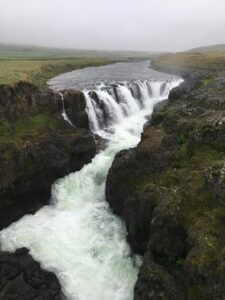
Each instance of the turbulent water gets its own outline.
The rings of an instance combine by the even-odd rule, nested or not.
[[[92,131],[108,140],[106,148],[94,157],[91,163],[83,167],[81,171],[69,175],[55,183],[52,188],[52,204],[44,207],[34,215],[27,215],[1,232],[0,237],[3,250],[12,251],[20,247],[27,247],[34,258],[42,263],[43,267],[55,272],[60,280],[66,299],[81,300],[133,300],[133,290],[141,260],[139,257],[131,255],[130,249],[126,241],[126,230],[123,222],[113,214],[105,200],[105,182],[107,174],[115,155],[118,151],[136,146],[139,141],[143,126],[152,111],[154,105],[159,101],[167,98],[170,90],[182,81],[177,79],[158,79],[156,80],[140,80],[129,82],[122,82],[110,84],[103,83],[90,90],[86,88],[84,92],[87,105],[86,109],[88,114]]]

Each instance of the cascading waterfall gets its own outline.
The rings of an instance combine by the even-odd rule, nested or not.
[[[75,126],[70,120],[66,113],[64,102],[64,97],[63,93],[59,92],[58,93],[61,99],[62,105],[62,112],[61,114],[63,118],[70,126],[75,127]]]
[[[102,84],[97,86],[95,90],[84,90],[84,94],[87,102],[87,111],[89,118],[90,126],[93,132],[102,135],[107,128],[112,128],[115,124],[119,124],[127,117],[134,115],[138,112],[148,110],[152,108],[156,102],[167,98],[170,90],[177,85],[178,80],[159,80],[153,81],[137,81],[130,83],[124,82],[111,86]],[[146,101],[146,99],[151,99],[150,101]]]
[[[105,199],[105,182],[107,174],[116,153],[124,149],[135,147],[139,141],[143,126],[148,116],[152,113],[153,107],[159,100],[167,99],[170,89],[180,84],[181,80],[169,80],[124,82],[113,85],[100,85],[91,90],[84,90],[87,106],[87,110],[92,131],[103,137],[107,137],[108,141],[106,148],[95,156],[91,163],[83,167],[81,171],[73,173],[57,181],[52,188],[52,204],[44,207],[34,215],[27,215],[1,232],[0,239],[3,250],[12,251],[20,247],[27,247],[34,258],[41,262],[42,266],[56,273],[62,285],[64,294],[68,300],[133,300],[133,288],[136,281],[141,259],[137,256],[132,256],[126,240],[126,232],[124,222],[114,215]]]

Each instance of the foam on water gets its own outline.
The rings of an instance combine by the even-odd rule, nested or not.
[[[121,219],[114,215],[105,199],[105,183],[107,174],[116,153],[124,149],[135,147],[140,140],[141,133],[146,119],[152,112],[154,104],[167,97],[170,89],[178,85],[182,80],[136,82],[134,86],[138,86],[141,97],[134,97],[135,92],[129,84],[118,84],[113,94],[112,88],[102,85],[91,91],[86,89],[84,92],[87,104],[87,110],[91,127],[94,132],[108,139],[107,147],[94,157],[91,163],[83,167],[81,171],[72,173],[56,182],[52,188],[52,204],[42,208],[34,215],[27,215],[0,232],[0,239],[2,250],[12,251],[20,247],[27,247],[34,258],[41,263],[44,268],[54,271],[59,279],[66,299],[81,300],[133,300],[133,288],[136,281],[141,259],[131,254],[129,246],[126,241],[126,231],[125,226]],[[93,98],[93,91],[97,97]]]

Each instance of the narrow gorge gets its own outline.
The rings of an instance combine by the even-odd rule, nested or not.
[[[74,152],[70,163],[77,154],[76,167],[70,168],[67,161],[67,171],[75,171],[63,178],[56,180],[52,187],[50,205],[45,205],[33,215],[28,214],[1,231],[0,236],[1,247],[2,251],[14,252],[18,248],[28,247],[33,258],[40,263],[43,268],[56,274],[61,284],[63,296],[71,300],[132,300],[134,287],[142,260],[143,251],[136,249],[131,241],[131,246],[129,229],[127,242],[127,227],[122,219],[116,216],[106,200],[105,190],[107,174],[117,153],[122,153],[127,149],[134,148],[140,141],[144,124],[149,121],[154,107],[158,103],[167,99],[170,91],[181,83],[182,79],[153,71],[149,67],[149,62],[121,63],[102,67],[79,70],[55,78],[48,83],[56,92],[60,92],[59,99],[65,124],[71,134],[80,127],[87,127],[86,136],[89,128],[96,140],[98,151],[92,161],[84,166],[79,165],[80,158],[85,162],[81,149],[79,153]],[[83,92],[79,103],[75,102],[74,94],[77,88],[82,88]],[[120,210],[112,205],[115,212],[121,215]],[[63,147],[67,147],[67,141],[64,141]],[[57,155],[50,160],[58,160]],[[146,234],[140,230],[139,235]],[[90,79],[84,76],[89,73]],[[110,200],[108,189],[107,196]],[[88,117],[87,121],[85,111]]]

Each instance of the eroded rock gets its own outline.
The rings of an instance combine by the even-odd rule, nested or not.
[[[106,193],[107,199],[116,213],[122,216],[126,223],[128,234],[128,240],[135,252],[144,254],[144,259],[139,274],[134,293],[134,300],[156,300],[160,299],[179,300],[225,300],[225,287],[224,283],[225,273],[225,214],[224,173],[225,129],[223,119],[223,112],[217,108],[216,99],[220,97],[220,108],[223,102],[220,82],[224,82],[224,77],[218,73],[210,74],[204,71],[200,77],[198,72],[192,76],[190,71],[186,81],[177,89],[173,90],[167,102],[156,107],[150,121],[144,130],[141,141],[136,148],[122,152],[117,155],[108,175],[106,185]],[[220,86],[220,91],[215,87]]]
[[[41,269],[40,264],[33,260],[27,248],[23,248],[18,250],[14,253],[0,252],[0,299],[21,300],[41,299],[56,300],[62,300],[63,298],[60,285],[58,280],[56,276],[52,273],[45,270]]]

